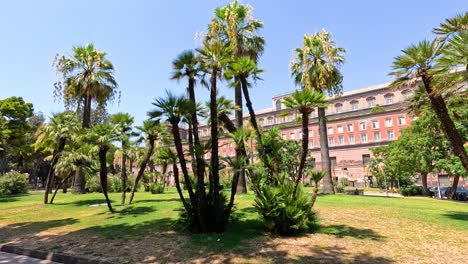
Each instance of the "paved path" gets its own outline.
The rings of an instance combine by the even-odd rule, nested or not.
[[[53,262],[48,260],[44,260],[35,258],[28,257],[26,256],[13,254],[5,252],[0,251],[0,264],[9,264],[13,263],[26,264],[55,264],[58,262]]]

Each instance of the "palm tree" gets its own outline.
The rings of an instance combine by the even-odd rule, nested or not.
[[[126,189],[127,171],[127,165],[126,167],[127,159],[127,153],[129,141],[131,137],[135,135],[132,129],[132,126],[134,122],[134,118],[127,113],[118,113],[110,116],[110,123],[115,126],[117,135],[120,141],[122,150],[121,169],[121,182],[122,188],[121,205],[125,204]]]
[[[198,78],[203,85],[207,85],[206,84],[203,78],[203,72],[200,60],[191,49],[179,55],[173,62],[173,67],[174,71],[172,75],[171,79],[180,81],[183,77],[188,79],[187,93],[191,103],[190,106],[190,113],[188,122],[189,126],[189,151],[195,160],[195,165],[192,161],[192,167],[199,183],[204,181],[205,167],[205,161],[203,157],[203,152],[201,152],[199,146],[201,145],[198,130],[197,103],[194,89]],[[202,189],[205,186],[197,185],[197,195],[199,202],[204,203],[206,198]],[[191,142],[193,138],[193,142]]]
[[[437,85],[438,73],[431,71],[437,67],[436,59],[438,55],[437,41],[432,41],[424,40],[415,45],[412,45],[402,51],[402,55],[395,57],[392,67],[394,71],[389,74],[395,76],[396,80],[392,84],[393,87],[400,87],[404,85],[410,85],[416,82],[421,82],[430,100],[432,108],[440,121],[442,129],[446,135],[452,151],[460,160],[466,171],[468,171],[468,156],[464,147],[464,142],[452,119],[449,114],[446,103],[441,93],[437,93],[433,90]]]
[[[136,128],[146,135],[146,139],[147,147],[138,172],[133,186],[131,192],[129,200],[129,204],[131,204],[133,200],[135,191],[136,191],[138,184],[144,173],[147,165],[149,161],[153,155],[155,143],[158,140],[165,140],[166,136],[166,128],[164,125],[160,124],[159,120],[148,120],[143,123],[143,126]]]
[[[66,111],[58,114],[54,114],[50,121],[50,123],[42,127],[40,131],[40,134],[36,143],[36,147],[40,145],[49,145],[53,150],[52,159],[47,177],[44,198],[44,203],[47,204],[48,202],[48,195],[51,191],[53,178],[54,178],[54,170],[59,158],[60,153],[64,150],[67,141],[74,137],[79,129],[79,122],[75,114]]]
[[[343,53],[346,51],[342,48],[336,47],[330,33],[326,31],[322,31],[309,35],[304,35],[304,39],[303,48],[296,48],[295,55],[291,63],[291,72],[296,84],[305,89],[311,89],[322,93],[326,92],[331,95],[336,95],[342,93],[342,76],[338,68],[344,63]],[[327,130],[325,111],[325,107],[318,107],[318,113],[319,125],[320,145],[322,168],[327,174],[324,179],[324,187],[323,192],[330,194],[334,192],[331,176],[331,165],[329,153]]]
[[[107,205],[110,211],[113,212],[112,206],[108,196],[107,185],[107,172],[108,174],[107,165],[107,154],[109,150],[113,147],[113,143],[119,139],[116,129],[117,127],[108,123],[100,124],[93,127],[89,132],[87,136],[89,142],[90,142],[96,146],[99,158],[100,168],[99,172],[101,188],[106,200]]]
[[[92,43],[85,46],[73,46],[73,56],[57,58],[55,63],[57,72],[61,74],[62,80],[55,84],[55,96],[63,96],[65,104],[69,106],[77,105],[79,109],[83,103],[83,111],[82,128],[90,128],[91,112],[91,106],[93,101],[101,107],[105,106],[108,102],[113,100],[118,95],[117,84],[113,76],[114,68],[112,64],[106,57],[107,53],[97,50]]]
[[[306,90],[297,91],[293,92],[293,94],[285,98],[284,98],[283,102],[286,107],[291,108],[297,109],[298,112],[301,113],[302,127],[302,148],[299,167],[298,169],[294,187],[292,194],[292,197],[295,197],[297,187],[302,179],[303,173],[308,152],[309,132],[309,117],[316,107],[323,108],[326,104],[326,99],[324,94],[315,91],[310,89],[304,89]]]
[[[251,15],[252,8],[247,5],[240,5],[237,0],[223,7],[215,9],[215,18],[220,28],[218,32],[219,36],[217,36],[225,45],[231,49],[234,61],[245,56],[252,59],[255,63],[264,50],[265,41],[262,37],[258,35],[258,30],[263,27],[263,23],[259,20],[253,19]],[[233,87],[235,88],[235,103],[236,107],[235,114],[235,124],[240,129],[243,125],[242,92],[247,99],[249,94],[244,91],[247,87],[242,87],[242,83],[246,81],[247,77],[243,74],[234,74],[232,76],[234,79]],[[245,179],[245,171],[241,169],[241,179],[238,191],[242,193],[246,192]],[[236,155],[246,151],[242,150],[243,146],[237,146]]]
[[[317,197],[319,184],[321,180],[325,177],[326,173],[323,171],[313,171],[310,173],[311,177],[311,178],[314,183],[314,185],[312,193],[311,203],[311,207],[313,207],[315,203]]]

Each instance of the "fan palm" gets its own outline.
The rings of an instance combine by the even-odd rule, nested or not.
[[[310,89],[304,89],[306,90],[297,91],[293,92],[293,94],[283,99],[283,104],[288,108],[292,108],[297,109],[298,112],[301,113],[302,125],[302,148],[299,167],[296,176],[294,188],[292,193],[292,197],[296,195],[297,188],[302,178],[303,173],[308,152],[309,132],[309,117],[316,107],[324,108],[326,104],[326,99],[324,94],[315,91]]]
[[[130,138],[135,135],[132,126],[134,122],[134,118],[127,113],[118,113],[111,116],[109,121],[115,127],[117,135],[121,144],[122,151],[121,168],[121,179],[122,191],[121,204],[123,205],[125,204],[126,192],[127,168],[126,164],[128,155],[127,154],[128,147]]]
[[[57,59],[56,64],[56,69],[58,73],[62,74],[62,80],[55,84],[55,96],[63,96],[66,105],[77,105],[79,108],[83,102],[83,114],[82,125],[85,129],[90,127],[91,109],[92,101],[96,102],[100,107],[105,106],[108,102],[113,100],[118,93],[118,87],[113,75],[114,71],[113,65],[106,57],[107,53],[97,50],[92,43],[85,46],[73,46],[73,55],[67,57],[63,56]]]
[[[430,100],[432,108],[436,114],[441,123],[441,127],[446,135],[453,153],[458,156],[465,170],[468,171],[468,156],[464,147],[464,143],[461,136],[449,114],[446,103],[442,95],[434,92],[434,87],[437,85],[434,79],[438,77],[432,70],[437,66],[436,58],[438,55],[437,41],[432,41],[424,40],[415,45],[412,45],[402,51],[403,54],[395,57],[392,67],[394,71],[389,74],[397,78],[391,85],[397,87],[405,85],[410,85],[416,82],[421,82]]]
[[[160,120],[148,120],[143,123],[143,125],[136,128],[146,135],[146,139],[147,147],[143,158],[140,164],[140,167],[138,172],[133,186],[131,192],[129,200],[129,204],[131,204],[133,200],[135,191],[136,191],[138,184],[144,173],[147,165],[153,154],[154,150],[155,142],[158,140],[165,141],[167,136],[166,134],[167,128],[158,121]]]
[[[54,170],[59,158],[60,153],[64,150],[66,143],[74,137],[77,133],[79,129],[79,123],[78,119],[74,113],[70,112],[61,112],[63,113],[54,114],[49,123],[41,128],[40,132],[38,139],[36,143],[36,148],[40,145],[47,146],[53,150],[52,159],[47,177],[44,198],[44,203],[47,204],[48,202],[48,195],[52,187],[52,183],[54,175]]]
[[[326,31],[322,31],[309,35],[304,35],[303,48],[297,48],[295,51],[295,56],[290,64],[292,76],[294,77],[295,83],[304,89],[309,89],[316,90],[322,93],[326,92],[331,95],[336,95],[342,93],[342,75],[339,68],[345,61],[343,54],[345,51],[343,48],[337,47],[331,37],[330,33]],[[322,168],[327,174],[324,180],[324,193],[334,193],[331,176],[331,162],[330,162],[328,141],[325,111],[325,107],[319,107],[318,110],[321,159],[322,163]]]
[[[326,176],[326,173],[323,171],[312,171],[310,174],[311,178],[314,183],[314,185],[312,193],[311,203],[311,207],[313,207],[315,203],[317,197],[319,184],[322,179]]]

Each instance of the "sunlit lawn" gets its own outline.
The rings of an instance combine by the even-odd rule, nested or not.
[[[0,198],[0,243],[13,243],[26,247],[105,259],[115,263],[134,262],[171,262],[278,263],[292,262],[303,263],[367,262],[372,263],[428,263],[443,262],[464,263],[468,249],[468,204],[435,200],[427,198],[393,198],[349,196],[345,195],[319,196],[317,206],[322,227],[317,233],[285,238],[269,235],[263,231],[262,223],[252,206],[253,194],[238,196],[236,209],[231,226],[224,234],[191,235],[181,229],[182,224],[178,221],[181,205],[175,191],[171,190],[164,194],[137,193],[135,204],[119,207],[120,193],[110,194],[117,212],[111,215],[105,206],[89,206],[103,203],[102,194],[97,193],[84,195],[58,194],[54,205],[43,205],[41,194]]]

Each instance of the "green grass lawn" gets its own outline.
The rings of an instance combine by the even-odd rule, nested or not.
[[[13,243],[25,247],[105,259],[116,263],[153,262],[187,262],[202,263],[211,262],[234,263],[330,263],[342,262],[381,263],[426,263],[445,262],[464,263],[468,249],[468,204],[422,198],[392,198],[338,195],[328,196],[319,196],[316,207],[320,218],[321,228],[317,233],[291,237],[277,237],[264,232],[262,224],[252,205],[253,195],[249,194],[236,197],[236,208],[231,225],[224,234],[192,235],[182,230],[178,215],[182,209],[176,192],[171,190],[164,194],[137,193],[134,205],[118,206],[121,194],[115,193],[110,196],[117,211],[113,214],[109,213],[106,206],[90,206],[105,203],[102,194],[97,193],[82,195],[58,194],[54,205],[42,205],[42,194],[0,198],[0,243]]]

